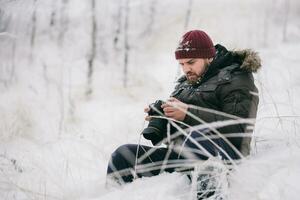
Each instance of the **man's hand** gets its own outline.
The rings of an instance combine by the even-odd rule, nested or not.
[[[188,105],[184,103],[173,97],[171,97],[166,103],[162,105],[163,110],[166,117],[169,117],[179,121],[183,121],[186,115],[188,107]]]
[[[148,113],[150,110],[149,106],[144,108],[144,112],[148,114]],[[145,118],[146,121],[150,121],[151,117],[147,115]]]

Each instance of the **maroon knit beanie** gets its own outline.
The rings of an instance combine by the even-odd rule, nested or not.
[[[175,52],[175,55],[176,59],[187,58],[210,58],[214,57],[216,52],[215,48],[211,39],[204,31],[198,30],[193,30],[184,34]]]

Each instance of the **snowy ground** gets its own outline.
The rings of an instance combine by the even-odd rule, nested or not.
[[[136,199],[144,199],[151,196],[151,199],[161,200],[172,199],[185,199],[189,194],[190,190],[188,182],[182,174],[166,174],[153,178],[144,178],[120,189],[114,190],[106,190],[104,186],[106,166],[111,152],[119,145],[126,143],[136,143],[140,140],[138,134],[144,126],[143,115],[143,107],[147,100],[163,94],[163,90],[159,93],[150,92],[146,96],[142,95],[145,90],[156,90],[155,86],[144,83],[128,92],[117,88],[110,88],[103,97],[100,92],[94,100],[82,104],[77,108],[80,118],[67,124],[67,131],[57,138],[37,133],[44,129],[34,125],[38,120],[40,126],[48,125],[50,130],[46,134],[51,134],[51,120],[47,121],[46,113],[51,115],[51,110],[45,110],[33,109],[42,106],[38,99],[30,99],[30,95],[22,94],[11,94],[16,90],[3,94],[1,99],[2,131],[9,130],[16,134],[1,138],[1,199]],[[261,99],[254,137],[255,144],[252,156],[241,164],[231,176],[229,192],[230,199],[298,199],[299,186],[297,182],[300,176],[299,166],[300,162],[299,137],[299,105],[296,101],[299,97],[299,76],[297,66],[297,53],[300,49],[300,44],[287,44],[282,46],[280,50],[268,49],[262,49],[261,53],[264,63],[262,69],[256,77],[258,83],[264,87],[261,91]],[[39,121],[40,117],[44,118],[44,122]],[[141,140],[146,145],[148,141]],[[103,110],[103,106],[109,108]],[[101,122],[101,126],[96,124]]]
[[[183,20],[171,17],[178,14],[173,9],[165,10],[170,4],[162,3],[158,14],[165,14],[167,19],[161,20],[160,25],[154,26],[155,34],[142,44],[150,48],[145,51],[139,46],[131,55],[130,85],[125,89],[119,84],[121,77],[118,62],[104,64],[97,60],[94,83],[95,90],[91,99],[85,99],[83,78],[86,72],[83,66],[86,58],[77,51],[67,51],[73,48],[87,48],[85,41],[81,40],[72,46],[72,39],[67,43],[70,47],[61,50],[42,36],[38,39],[44,43],[34,54],[37,58],[33,64],[29,66],[28,61],[18,60],[17,81],[8,87],[1,86],[0,111],[0,199],[20,199],[105,200],[136,200],[140,199],[163,200],[191,199],[191,187],[186,177],[180,173],[169,174],[165,173],[156,177],[140,179],[122,188],[108,189],[104,188],[107,163],[111,154],[115,148],[124,143],[136,143],[140,141],[139,134],[145,125],[143,107],[155,100],[167,98],[171,91],[177,74],[177,64],[173,57],[173,50],[181,32],[178,23]],[[278,32],[269,35],[270,41],[263,48],[253,44],[260,29],[246,39],[242,32],[236,31],[234,38],[228,28],[213,32],[215,25],[213,20],[203,21],[194,14],[192,16],[195,26],[204,27],[211,32],[216,40],[225,41],[232,47],[253,47],[262,55],[263,67],[255,77],[260,93],[260,103],[254,135],[251,156],[233,170],[229,177],[230,186],[226,192],[231,200],[288,200],[299,199],[297,192],[300,188],[298,181],[300,177],[300,136],[299,132],[300,106],[299,102],[300,94],[300,75],[299,62],[300,42],[296,32],[297,26],[290,26],[291,39],[283,43],[276,39]],[[226,25],[226,21],[236,18],[230,9],[223,9],[221,5],[215,7],[227,17],[220,24]],[[79,19],[84,7],[74,6],[73,13]],[[84,36],[84,28],[67,36],[75,38]],[[249,31],[259,25],[253,20],[253,24],[245,27]],[[209,11],[202,13],[204,17],[213,15]],[[253,16],[251,6],[245,12]],[[135,8],[140,5],[134,1],[131,6]],[[148,141],[141,139],[141,143],[151,145]],[[181,5],[179,1],[174,4],[178,9]],[[214,2],[205,4],[209,7],[213,7]],[[258,12],[264,13],[264,8],[260,7]],[[155,36],[157,42],[150,43]],[[64,62],[56,58],[65,57]],[[238,26],[245,23],[240,19]],[[234,23],[230,23],[231,28],[235,27]],[[219,15],[217,20],[223,20]],[[78,25],[84,27],[84,22]],[[169,31],[175,34],[168,35]],[[25,52],[24,57],[30,54]],[[254,4],[248,2],[247,6]],[[13,10],[14,6],[8,7]]]

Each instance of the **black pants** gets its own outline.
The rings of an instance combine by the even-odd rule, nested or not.
[[[221,158],[226,160],[231,159],[239,159],[239,157],[233,149],[224,140],[220,138],[210,141],[205,138],[198,132],[194,131],[183,144],[185,145],[177,146],[169,146],[169,148],[161,148],[132,144],[125,144],[116,149],[111,156],[106,174],[119,183],[130,182],[136,177],[149,176],[157,175],[163,171],[172,172],[177,168],[185,166],[188,166],[196,161],[205,160],[212,156],[220,156]]]

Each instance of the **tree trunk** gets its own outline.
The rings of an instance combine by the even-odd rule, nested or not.
[[[64,42],[65,32],[67,31],[68,27],[68,17],[66,16],[66,12],[68,1],[69,0],[62,0],[62,4],[60,8],[60,29],[58,37],[58,44],[61,48],[62,47]]]
[[[60,103],[59,102],[59,107],[60,115],[58,127],[59,136],[61,135],[64,128],[65,111],[64,93],[64,83],[63,79],[64,75],[64,70],[65,69],[61,68],[60,73],[60,77],[59,84],[57,86]]]
[[[31,21],[31,29],[30,46],[30,61],[31,63],[33,59],[34,49],[35,44],[36,30],[36,6],[37,0],[34,0],[33,3],[34,4],[33,7],[33,11]]]
[[[56,1],[57,0],[53,0],[52,3],[52,9],[50,17],[50,27],[56,26],[55,25],[56,11],[56,5],[55,7]]]
[[[92,26],[91,35],[91,47],[90,54],[88,60],[88,66],[87,83],[86,96],[88,97],[93,93],[93,89],[92,85],[94,68],[94,62],[96,54],[96,38],[97,32],[96,13],[96,4],[95,0],[91,0],[91,14],[92,18],[91,23],[92,21],[91,28]]]
[[[193,0],[189,0],[188,5],[187,11],[186,14],[184,26],[184,30],[187,30],[189,23],[191,15],[192,8]]]
[[[123,77],[123,87],[125,87],[126,89],[128,82],[128,63],[130,47],[129,45],[128,38],[129,20],[129,4],[130,0],[126,0],[125,9],[125,14],[124,31],[124,60]]]
[[[69,74],[68,81],[68,101],[69,105],[68,103],[69,106],[68,113],[72,120],[73,118],[74,120],[75,110],[75,103],[72,97],[72,71],[71,73],[72,68],[70,66],[68,69],[68,76]]]
[[[115,32],[115,33],[114,37],[113,42],[115,51],[119,51],[121,49],[118,46],[120,38],[121,29],[122,25],[122,19],[123,11],[122,4],[122,0],[119,0],[118,3],[119,3],[118,6],[118,12],[116,17],[117,25]]]
[[[10,75],[9,82],[12,82],[15,76],[15,70],[16,66],[15,65],[16,49],[16,38],[12,38],[13,42],[12,40],[12,51],[11,66]]]
[[[157,0],[152,0],[150,3],[150,12],[148,14],[147,21],[148,21],[147,25],[145,29],[140,35],[143,37],[145,35],[150,35],[152,33],[153,29],[153,28],[155,21],[156,8]]]
[[[284,10],[285,10],[284,14],[283,29],[283,42],[286,42],[287,40],[287,32],[288,22],[288,18],[290,10],[290,0],[285,0],[285,5]]]

